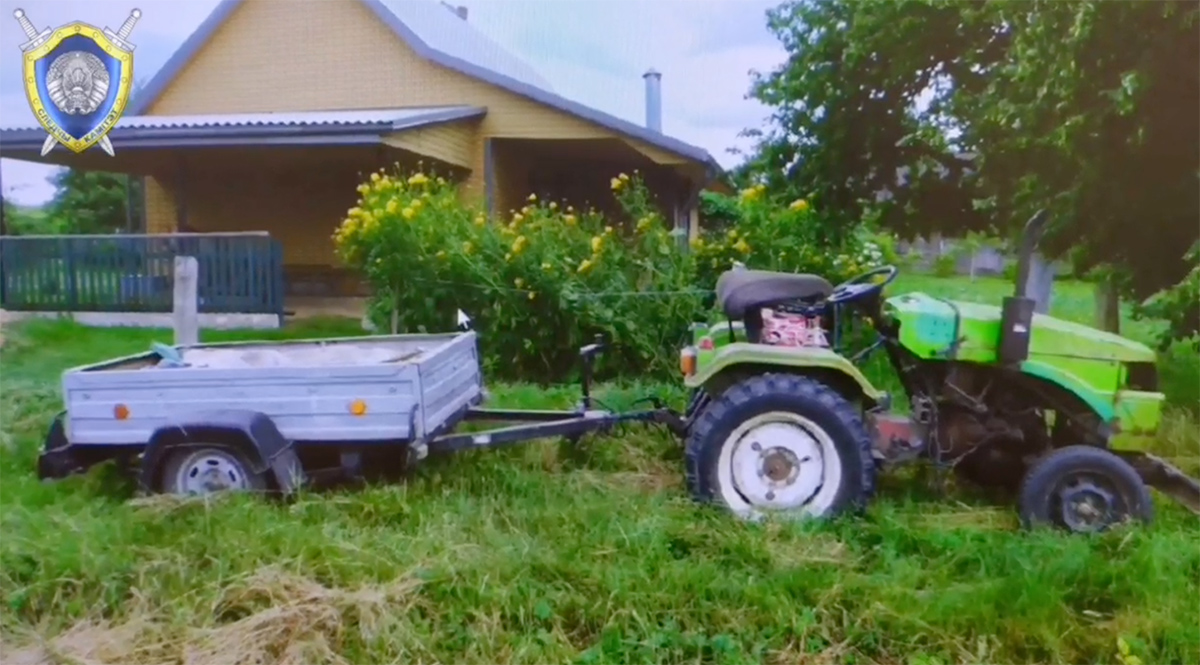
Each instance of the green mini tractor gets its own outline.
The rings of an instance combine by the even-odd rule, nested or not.
[[[1138,342],[1035,312],[1027,287],[1031,259],[1047,219],[1041,212],[1027,223],[1019,252],[1016,291],[999,306],[950,301],[919,292],[885,297],[884,290],[899,274],[895,266],[883,266],[835,287],[820,276],[748,270],[737,266],[720,277],[716,300],[728,321],[695,325],[692,343],[681,351],[681,369],[693,394],[686,415],[687,481],[694,496],[750,518],[781,512],[822,518],[863,506],[873,494],[878,471],[909,460],[926,460],[967,480],[1014,496],[1024,525],[1052,525],[1072,531],[1099,531],[1121,521],[1150,521],[1153,509],[1148,484],[1200,513],[1200,485],[1167,462],[1146,452],[1114,450],[1109,444],[1119,435],[1153,436],[1158,428],[1164,396],[1158,389],[1154,351]],[[890,412],[892,397],[872,384],[859,368],[861,359],[875,350],[887,354],[906,396],[907,416]],[[834,332],[834,343],[782,344],[766,337],[766,317],[779,314],[813,322],[813,327]],[[878,338],[852,357],[839,353],[838,330],[854,320],[867,322]]]

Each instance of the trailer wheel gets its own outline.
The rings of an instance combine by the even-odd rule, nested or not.
[[[694,498],[703,503],[717,502],[743,518],[754,520],[771,513],[824,518],[866,504],[874,489],[876,471],[870,438],[857,408],[839,394],[817,381],[801,376],[769,374],[751,377],[730,387],[707,406],[694,423],[686,445],[687,481]]]
[[[1075,445],[1054,450],[1033,464],[1023,481],[1019,498],[1019,509],[1022,522],[1026,528],[1051,526],[1075,532],[1098,532],[1125,521],[1151,522],[1153,518],[1152,500],[1148,489],[1132,466],[1110,451],[1088,445]]]
[[[172,451],[164,463],[160,486],[163,493],[183,495],[205,495],[223,491],[262,491],[267,489],[267,480],[264,474],[256,472],[243,454],[234,448],[217,444],[189,444]]]

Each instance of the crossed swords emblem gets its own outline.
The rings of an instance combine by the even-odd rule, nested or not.
[[[39,32],[22,9],[16,9],[13,14],[25,33],[28,41],[20,46],[22,52],[26,53],[45,43],[53,33],[52,29],[46,28]],[[106,26],[102,33],[115,45],[131,53],[137,48],[127,40],[135,25],[143,13],[138,9],[133,9],[128,17],[116,32]],[[116,155],[109,137],[105,135],[100,138],[97,144],[110,156]],[[57,143],[57,139],[53,136],[47,136],[41,150],[41,156],[47,155]]]

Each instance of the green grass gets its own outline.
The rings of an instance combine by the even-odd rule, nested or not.
[[[825,524],[745,524],[691,503],[682,488],[680,446],[661,433],[637,429],[590,439],[574,450],[556,441],[429,461],[404,483],[301,497],[284,505],[244,496],[205,502],[135,498],[108,466],[58,484],[39,484],[32,471],[43,428],[60,403],[56,384],[63,368],[147,349],[150,340],[168,341],[167,331],[85,329],[61,322],[37,321],[10,331],[0,357],[0,534],[0,635],[6,646],[48,653],[47,662],[129,663],[542,662],[887,663],[1116,662],[1119,636],[1145,663],[1200,662],[1200,560],[1195,517],[1161,500],[1155,525],[1093,537],[1019,532],[1011,512],[959,489],[944,497],[910,474],[886,478],[867,515]],[[492,386],[501,406],[564,407],[578,397],[573,387]],[[1001,282],[911,278],[897,287],[989,299],[1004,292]],[[205,340],[359,334],[354,323],[326,320],[272,333],[206,332]],[[600,396],[620,409],[651,387],[678,401],[683,393],[673,386],[604,386]],[[1160,448],[1196,450],[1195,424],[1176,414]],[[1086,318],[1083,286],[1061,290],[1055,313]]]

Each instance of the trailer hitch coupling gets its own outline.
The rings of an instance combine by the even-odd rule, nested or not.
[[[1200,515],[1200,482],[1188,476],[1181,470],[1160,457],[1140,451],[1114,451],[1132,466],[1146,484],[1159,491],[1186,507],[1194,513]]]

